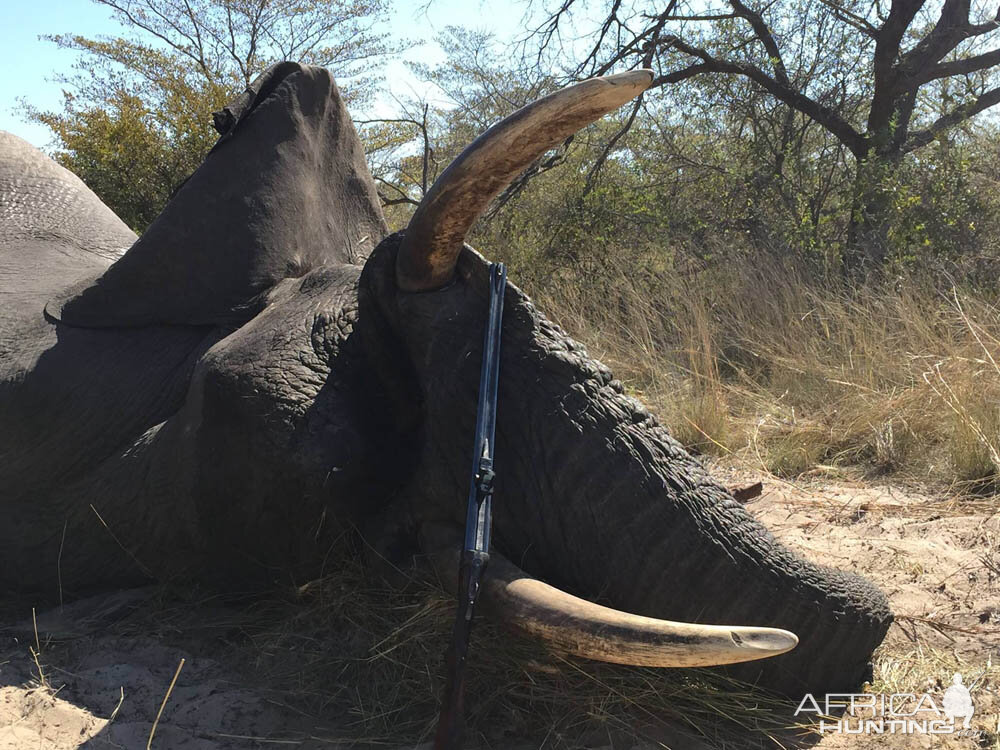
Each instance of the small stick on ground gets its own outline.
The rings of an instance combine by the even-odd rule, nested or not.
[[[153,740],[157,726],[174,687],[185,662],[185,658],[181,658],[177,668],[164,697],[152,726],[147,743],[146,750],[151,750]]]
[[[60,613],[62,612],[64,604],[61,567],[62,558],[68,524],[68,518],[64,523],[57,559],[57,575],[59,602]]]
[[[913,615],[897,614],[894,617],[896,621],[906,621],[920,623],[927,625],[936,630],[946,637],[949,637],[942,631],[949,630],[972,635],[981,635],[983,631],[947,624],[930,618]]]
[[[29,650],[34,660],[39,678],[39,683],[43,689],[49,690],[50,688],[42,669],[40,662],[40,653],[41,651],[37,625],[36,609],[32,607],[32,617],[35,641],[34,649],[29,646]]]

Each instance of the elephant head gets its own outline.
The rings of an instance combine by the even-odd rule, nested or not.
[[[77,589],[152,577],[187,576],[228,583],[316,573],[331,537],[355,527],[384,555],[397,558],[447,547],[464,518],[488,289],[486,263],[463,239],[491,198],[540,153],[641,92],[652,79],[645,70],[587,81],[535,102],[483,134],[437,179],[404,232],[387,233],[359,143],[330,75],[322,70],[283,62],[217,117],[221,140],[150,228],[108,268],[106,257],[133,239],[81,184],[37,154],[7,140],[0,157],[35,176],[35,193],[67,195],[84,220],[59,233],[52,200],[9,199],[21,187],[0,164],[0,197],[11,205],[0,278],[19,291],[18,304],[0,322],[0,420],[11,427],[0,438],[5,511],[12,521],[0,535],[0,585],[53,592],[56,578]],[[782,546],[597,362],[510,283],[505,298],[497,438],[492,577],[485,587],[494,614],[564,649],[612,661],[670,666],[732,663],[775,656],[733,668],[739,676],[788,692],[856,688],[892,619],[884,594],[863,578],[810,563]]]

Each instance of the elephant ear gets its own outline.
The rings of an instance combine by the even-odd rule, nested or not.
[[[46,314],[66,324],[87,327],[140,326],[158,324],[209,325],[240,325],[262,308],[264,293],[284,278],[301,276],[320,265],[361,262],[387,232],[374,184],[365,162],[363,149],[332,77],[325,69],[285,62],[275,65],[255,80],[242,95],[214,117],[221,137],[201,165],[179,189],[158,217],[122,257],[97,278],[85,280],[47,304]]]

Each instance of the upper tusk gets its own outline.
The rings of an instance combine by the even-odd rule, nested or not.
[[[499,554],[492,553],[481,586],[480,600],[492,616],[517,631],[542,640],[555,650],[600,661],[647,667],[701,667],[736,663],[766,658],[790,651],[798,644],[798,636],[786,630],[763,627],[708,625],[670,621],[630,614],[581,599],[529,576]],[[456,562],[451,571],[457,570],[457,558],[451,558]]]
[[[463,151],[439,177],[425,195],[409,223],[397,260],[397,283],[405,291],[420,291],[440,288],[451,280],[456,260],[467,233],[495,195],[539,156],[583,127],[642,93],[653,81],[652,70],[637,70],[599,78],[594,78],[563,88],[524,107],[487,130]]]

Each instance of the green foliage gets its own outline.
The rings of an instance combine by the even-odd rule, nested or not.
[[[80,176],[130,227],[141,232],[160,211],[173,191],[203,159],[217,137],[210,116],[272,63],[288,59],[332,67],[347,96],[357,102],[371,96],[379,79],[366,74],[372,60],[398,48],[372,29],[387,14],[387,0],[192,0],[181,5],[165,0],[96,0],[107,7],[129,32],[124,37],[91,39],[67,34],[48,37],[55,45],[81,53],[72,75],[61,78],[67,88],[61,112],[42,111],[25,104],[26,116],[52,128],[56,159]]]
[[[131,227],[138,230],[150,223],[169,196],[169,187],[183,177],[184,172],[172,169],[172,161],[148,109],[139,98],[115,91],[104,108],[76,109],[71,99],[66,102],[66,114],[37,113],[37,118],[51,128],[64,147],[56,156],[57,161],[81,177]]]
[[[883,222],[887,247],[884,271],[896,276],[932,271],[987,280],[996,272],[1000,217],[996,177],[988,166],[995,162],[1000,141],[991,123],[970,121],[926,146],[891,159],[870,158],[859,167],[854,153],[823,125],[770,96],[743,76],[698,76],[646,98],[626,134],[619,136],[629,121],[629,107],[606,116],[542,158],[496,202],[477,226],[473,240],[484,252],[505,259],[525,285],[577,285],[613,302],[613,271],[622,261],[653,280],[665,274],[689,274],[733,262],[793,262],[818,282],[839,284],[853,225]],[[487,35],[450,28],[440,41],[448,56],[441,65],[419,67],[418,73],[448,95],[453,104],[436,108],[421,102],[404,102],[402,120],[364,132],[382,144],[376,172],[396,226],[403,226],[421,194],[425,162],[430,182],[479,133],[523,104],[558,86],[555,79],[512,57]],[[860,128],[871,89],[860,50],[851,48],[851,34],[824,26],[810,54],[788,62],[790,75],[820,99],[824,86],[833,92],[826,99]],[[940,86],[941,101],[930,97],[917,103],[914,117],[928,122],[949,109],[946,81]],[[826,9],[806,2],[795,7],[819,25]],[[856,62],[850,85],[838,87],[845,59]],[[788,34],[806,32],[801,19],[781,18]],[[713,43],[724,44],[721,30]]]
[[[898,264],[921,267],[934,267],[948,261],[957,261],[981,247],[979,227],[996,226],[996,206],[988,194],[981,194],[974,187],[968,148],[940,144],[921,153],[919,157],[907,160],[895,174],[886,189],[893,192],[890,240],[893,260]]]
[[[656,77],[647,98],[682,104],[682,112],[711,112],[711,119],[700,121],[700,132],[710,138],[735,136],[744,151],[733,172],[744,171],[749,193],[740,210],[753,244],[779,245],[788,239],[807,244],[824,266],[841,265],[845,274],[857,280],[880,275],[895,255],[890,232],[894,200],[869,173],[872,169],[894,172],[910,157],[937,141],[971,130],[973,118],[1000,103],[1000,59],[994,10],[983,3],[929,3],[892,0],[885,4],[843,0],[784,0],[780,3],[749,0],[612,3],[564,0],[545,12],[531,39],[531,55],[556,60],[570,38],[587,41],[570,46],[580,54],[570,72],[573,77],[639,67],[652,68]],[[849,231],[833,245],[822,241],[831,207],[847,217]],[[784,202],[782,221],[776,224],[765,212],[771,199]],[[846,196],[841,189],[845,168],[858,179]],[[794,178],[806,178],[807,200]],[[811,175],[808,161],[821,168]]]

